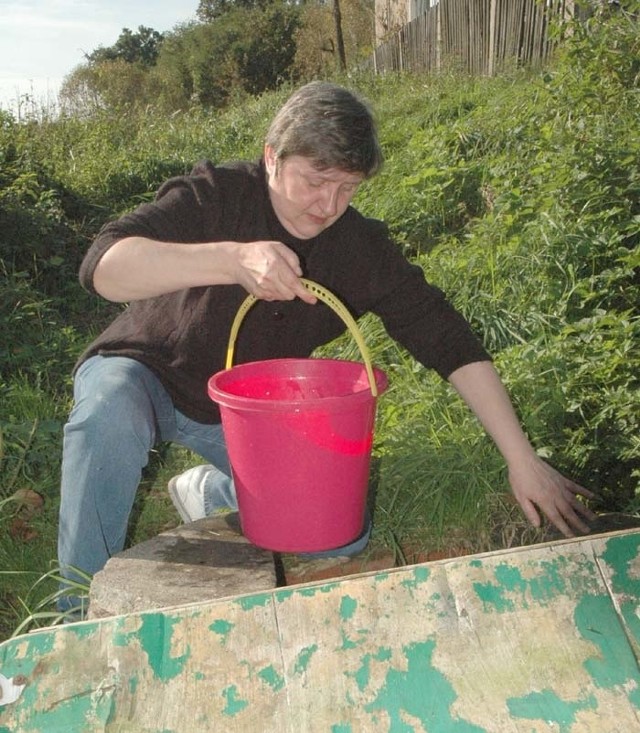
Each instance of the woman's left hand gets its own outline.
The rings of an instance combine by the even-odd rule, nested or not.
[[[573,537],[577,533],[584,534],[590,531],[587,522],[595,520],[596,516],[578,497],[592,499],[596,496],[587,489],[566,478],[534,453],[522,461],[509,466],[509,479],[513,492],[525,515],[534,526],[539,527],[541,522],[539,511],[543,513],[555,527],[567,537]]]

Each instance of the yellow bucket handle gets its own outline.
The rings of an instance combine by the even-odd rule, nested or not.
[[[377,397],[378,391],[369,352],[361,332],[355,320],[337,297],[327,289],[315,282],[301,277],[301,282],[309,291],[326,304],[342,319],[354,338],[360,350],[364,363],[373,397]],[[235,344],[240,326],[246,314],[258,299],[253,295],[249,295],[240,306],[232,324],[227,352],[225,368],[228,369],[232,367]]]

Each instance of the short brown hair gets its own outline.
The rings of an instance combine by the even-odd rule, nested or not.
[[[303,86],[290,97],[276,115],[267,133],[266,142],[273,149],[277,163],[293,155],[307,157],[318,169],[335,168],[346,172],[361,173],[368,179],[379,171],[383,163],[383,155],[378,141],[375,121],[367,103],[352,91],[333,83],[318,81]]]

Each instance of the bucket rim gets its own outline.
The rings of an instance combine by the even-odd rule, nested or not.
[[[367,377],[364,389],[346,394],[321,397],[310,397],[303,400],[287,399],[271,400],[259,397],[251,397],[236,395],[223,390],[217,383],[232,373],[261,364],[291,364],[303,362],[308,366],[310,362],[316,365],[337,364],[358,367],[366,374],[365,364],[354,360],[327,358],[286,357],[245,362],[220,370],[209,377],[207,384],[207,391],[210,398],[222,407],[235,408],[268,412],[287,411],[293,410],[298,412],[315,409],[322,405],[327,408],[334,409],[340,405],[346,407],[346,402],[352,405],[356,402],[375,401],[388,387],[388,377],[382,369],[376,366],[372,367],[379,395],[373,396]]]

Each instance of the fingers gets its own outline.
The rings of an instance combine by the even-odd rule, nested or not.
[[[277,300],[291,300],[297,297],[310,304],[316,303],[317,299],[304,285],[300,279],[303,273],[298,256],[281,242],[264,241],[242,246],[238,252],[238,272],[237,281],[249,292],[257,298],[270,301]]]
[[[591,499],[595,499],[597,494],[583,487],[572,482],[568,482],[567,489],[574,494],[578,494],[586,498]]]
[[[559,513],[553,520],[550,515],[549,518],[551,522],[566,538],[570,538],[575,537],[575,532],[571,529],[569,525],[563,518]],[[588,532],[588,529],[583,532],[584,533]]]
[[[527,519],[534,527],[539,528],[541,524],[540,516],[532,502],[527,501],[521,504],[522,509]]]
[[[316,304],[317,298],[305,286],[300,279],[303,274],[298,257],[294,252],[283,244],[277,243],[280,247],[279,252],[288,265],[293,276],[289,278],[289,273],[285,271],[287,278],[286,284],[293,294],[293,297],[297,297],[310,304]]]
[[[296,296],[305,302],[311,304],[315,304],[317,300],[316,296],[308,290],[302,282],[298,279],[295,283],[295,287],[292,286],[292,289]]]
[[[588,523],[597,517],[585,504],[580,497],[591,499],[596,496],[592,492],[565,478],[555,470],[543,464],[544,472],[535,472],[535,476],[521,474],[512,476],[512,488],[525,515],[534,527],[540,527],[540,512],[566,537],[570,538],[580,534],[587,534],[591,531]]]
[[[595,498],[595,494],[588,490],[571,481],[567,480],[563,489],[563,495],[564,503],[561,504],[560,510],[565,522],[565,527],[567,523],[575,530],[582,534],[587,534],[591,531],[587,522],[596,520],[596,514],[577,497],[580,496],[591,499]],[[565,533],[562,526],[557,527]]]
[[[310,304],[315,304],[317,299],[305,286],[299,277],[285,271],[277,275],[266,278],[262,278],[257,282],[252,294],[261,299],[270,301],[277,300],[292,300],[297,297]]]
[[[592,510],[576,497],[574,493],[569,495],[568,502],[573,510],[581,515],[587,520],[592,521],[596,519],[597,515]],[[589,498],[595,498],[595,496],[592,492],[588,492]]]
[[[558,497],[557,503],[553,503],[548,507],[542,507],[543,510],[550,522],[566,537],[574,537],[576,533],[583,534],[589,534],[590,528],[585,520],[592,521],[596,515],[580,501],[575,496],[575,494],[565,489],[563,496]]]
[[[582,534],[588,533],[589,529],[580,519],[570,506],[561,508],[554,506],[543,510],[549,520],[565,537],[569,538],[574,537],[577,531]]]
[[[565,537],[570,538],[575,537],[576,533],[583,534],[588,534],[590,530],[589,526],[579,517],[578,512],[582,513],[585,517],[592,519],[595,515],[577,499],[574,505],[568,501],[564,504],[557,506],[553,504],[549,506],[543,506],[541,502],[540,508],[548,519]],[[536,528],[541,527],[540,515],[532,502],[526,502],[521,505],[524,513],[529,522]]]

